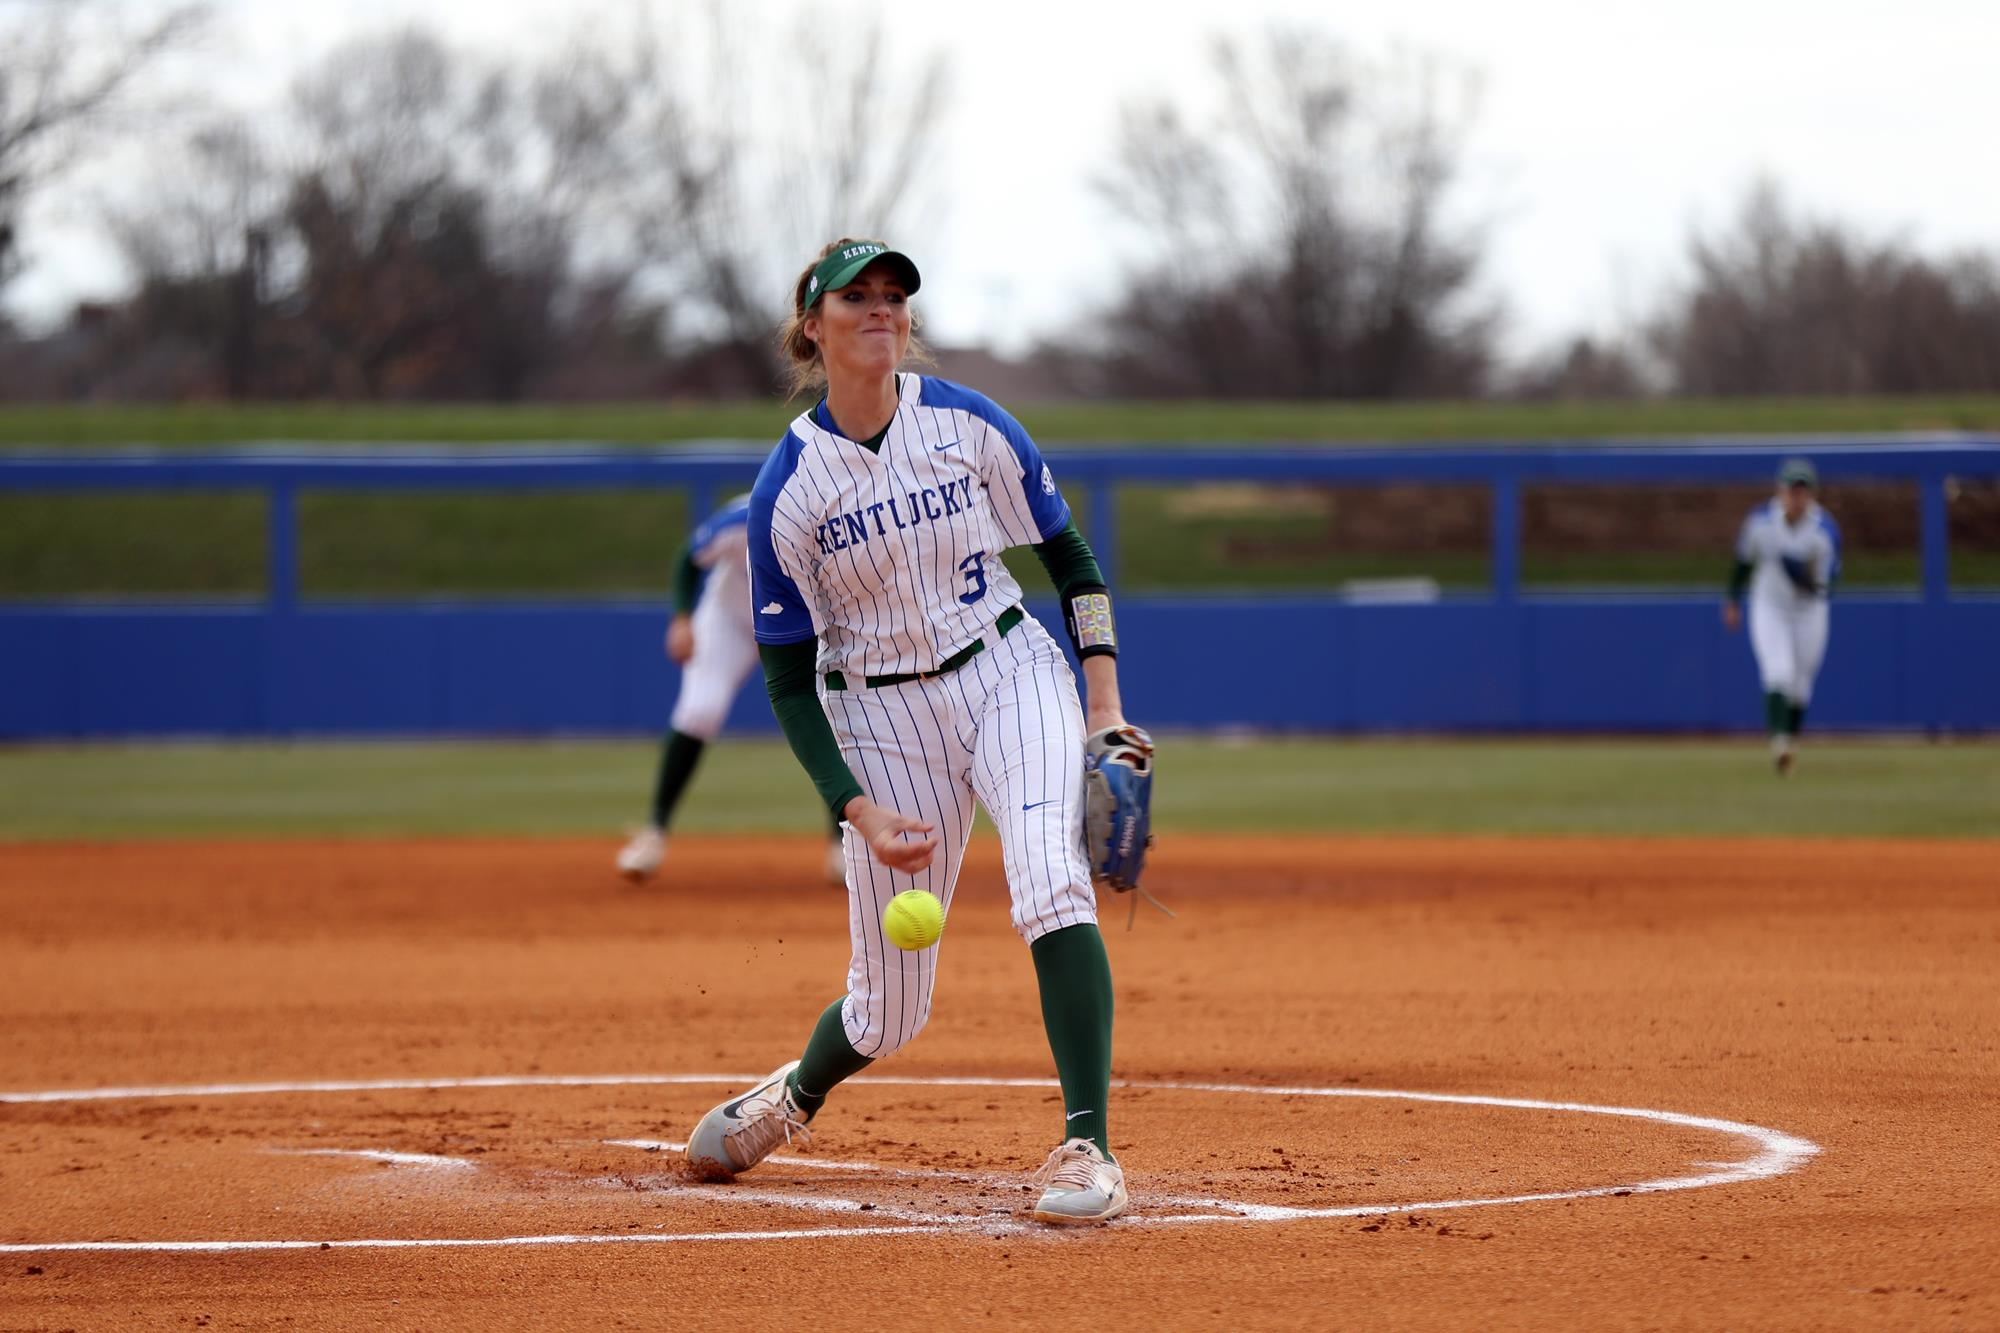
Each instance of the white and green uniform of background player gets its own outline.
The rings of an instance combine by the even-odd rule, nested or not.
[[[637,881],[651,875],[665,853],[663,837],[708,745],[720,734],[737,693],[758,662],[746,551],[750,497],[746,492],[724,503],[696,526],[675,562],[674,610],[690,619],[694,640],[692,655],[683,666],[668,733],[662,745],[647,826],[619,853],[620,872]],[[837,820],[830,826],[834,840],[841,838]]]
[[[1773,498],[1750,512],[1739,531],[1730,597],[1741,602],[1747,587],[1749,636],[1765,693],[1767,726],[1773,751],[1783,765],[1791,756],[1829,640],[1829,596],[1841,570],[1841,538],[1836,522],[1814,499],[1796,522],[1787,520],[1782,499]],[[1816,471],[1808,460],[1792,459],[1782,466],[1779,485],[1817,487]]]

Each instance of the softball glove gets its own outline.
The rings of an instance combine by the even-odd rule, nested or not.
[[[1084,755],[1086,845],[1094,880],[1121,892],[1137,889],[1150,843],[1150,800],[1154,747],[1146,730],[1126,724],[1100,731],[1087,738]]]

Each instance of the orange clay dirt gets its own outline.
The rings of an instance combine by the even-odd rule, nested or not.
[[[1118,993],[1117,1074],[1135,1085],[1204,1082],[1235,1091],[1134,1086],[1116,1093],[1112,1127],[1136,1203],[1128,1220],[1063,1232],[1026,1222],[1027,1181],[1062,1127],[1028,954],[1009,931],[991,836],[977,844],[945,937],[936,1017],[923,1038],[830,1102],[810,1156],[776,1160],[728,1187],[684,1181],[672,1152],[613,1142],[681,1140],[706,1106],[793,1055],[845,973],[844,909],[810,840],[677,838],[663,882],[635,890],[612,876],[610,843],[529,841],[189,843],[0,846],[0,1327],[712,1327],[808,1330],[995,1324],[1031,1327],[2000,1327],[2000,843],[1425,839],[1173,839],[1148,880],[1181,917],[1106,911]],[[1641,1108],[1762,1127],[1762,1131],[1561,1109],[1351,1095],[1370,1089]],[[301,1246],[212,1252],[22,1248],[99,1242],[298,1241]],[[339,1241],[527,1238],[541,1244],[357,1247]],[[298,1084],[467,1079],[486,1086],[298,1088]],[[27,1093],[121,1087],[152,1092],[60,1101]],[[1447,1208],[1449,1202],[1583,1192],[1580,1196]]]

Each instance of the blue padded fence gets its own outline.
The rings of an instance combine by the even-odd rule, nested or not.
[[[1116,587],[1113,487],[1120,483],[1430,481],[1486,485],[1492,492],[1491,588],[1483,595],[1381,605],[1329,596],[1120,596],[1121,673],[1129,714],[1152,727],[1336,731],[1675,731],[1755,728],[1762,711],[1746,639],[1721,630],[1714,595],[1531,594],[1520,589],[1520,488],[1535,482],[1765,481],[1783,456],[1810,454],[1826,479],[1893,478],[1917,485],[1923,565],[1914,593],[1841,595],[1812,719],[1823,728],[1980,731],[2000,727],[2000,597],[1950,592],[1945,495],[1949,477],[2000,477],[2000,440],[1958,438],[1371,450],[1306,447],[1223,451],[1131,448],[1051,453],[1059,477],[1090,488],[1084,527]],[[760,456],[740,450],[613,452],[557,447],[459,452],[395,447],[322,453],[270,447],[194,456],[137,451],[0,455],[0,492],[259,488],[269,496],[269,595],[258,603],[0,604],[0,737],[653,733],[664,725],[676,680],[659,650],[663,600],[325,602],[299,596],[295,497],[302,488],[504,490],[685,486],[698,513],[753,472]],[[736,701],[732,730],[773,730],[760,690]],[[1030,606],[1053,625],[1053,607]]]

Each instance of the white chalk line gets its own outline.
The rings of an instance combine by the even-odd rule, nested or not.
[[[897,1176],[967,1176],[963,1173],[885,1167],[872,1163],[847,1160],[825,1160],[793,1155],[775,1154],[765,1160],[769,1165],[817,1170],[859,1172]],[[642,1139],[612,1139],[601,1141],[608,1146],[630,1147],[650,1152],[678,1152],[686,1150],[686,1143],[681,1141]]]
[[[1395,1100],[1620,1117],[1734,1136],[1752,1142],[1758,1151],[1744,1162],[1698,1162],[1704,1173],[1593,1187],[1482,1198],[1311,1208],[1214,1199],[1173,1198],[1157,1201],[1171,1207],[1216,1209],[1211,1212],[1139,1215],[1120,1219],[1113,1226],[1180,1225],[1209,1222],[1272,1222],[1364,1217],[1668,1192],[1770,1178],[1796,1170],[1821,1149],[1805,1138],[1754,1124],[1654,1109],[1475,1095],[1376,1089],[1275,1086],[1194,1082],[1116,1080],[1115,1088],[1237,1095]],[[115,1252],[230,1253],[325,1249],[459,1248],[783,1240],[1036,1229],[988,1216],[892,1212],[878,1204],[816,1198],[808,1206],[844,1213],[872,1212],[899,1218],[899,1226],[852,1226],[664,1234],[572,1234],[471,1238],[381,1238],[326,1240],[80,1241],[0,1244],[0,1253]],[[335,1080],[58,1090],[0,1094],[0,1104],[386,1091],[532,1087],[569,1087],[749,1084],[761,1074],[658,1074],[654,1075],[533,1075],[422,1079]],[[880,1086],[1055,1088],[1055,1079],[868,1076],[849,1081]],[[801,1195],[718,1186],[717,1195],[732,1201],[800,1206]],[[630,1141],[650,1148],[654,1141]]]
[[[430,1169],[471,1170],[476,1164],[465,1159],[439,1155],[376,1149],[343,1149],[319,1148],[315,1149],[270,1149],[273,1155],[304,1156],[351,1157],[399,1166],[406,1166]]]
[[[863,1201],[828,1195],[745,1189],[741,1184],[707,1184],[675,1182],[674,1195],[706,1202],[753,1203],[811,1211],[869,1214],[917,1222],[964,1228],[977,1224],[997,1225],[1015,1214],[1014,1208],[987,1205],[970,1214],[964,1211],[943,1213],[908,1209],[874,1200]],[[878,1179],[980,1186],[1019,1193],[1021,1175],[931,1168],[901,1168],[850,1160],[820,1160],[792,1155],[775,1155],[765,1160],[767,1165],[846,1173],[859,1171]],[[684,1151],[685,1142],[645,1139],[603,1140],[606,1146],[633,1147],[649,1152]]]

